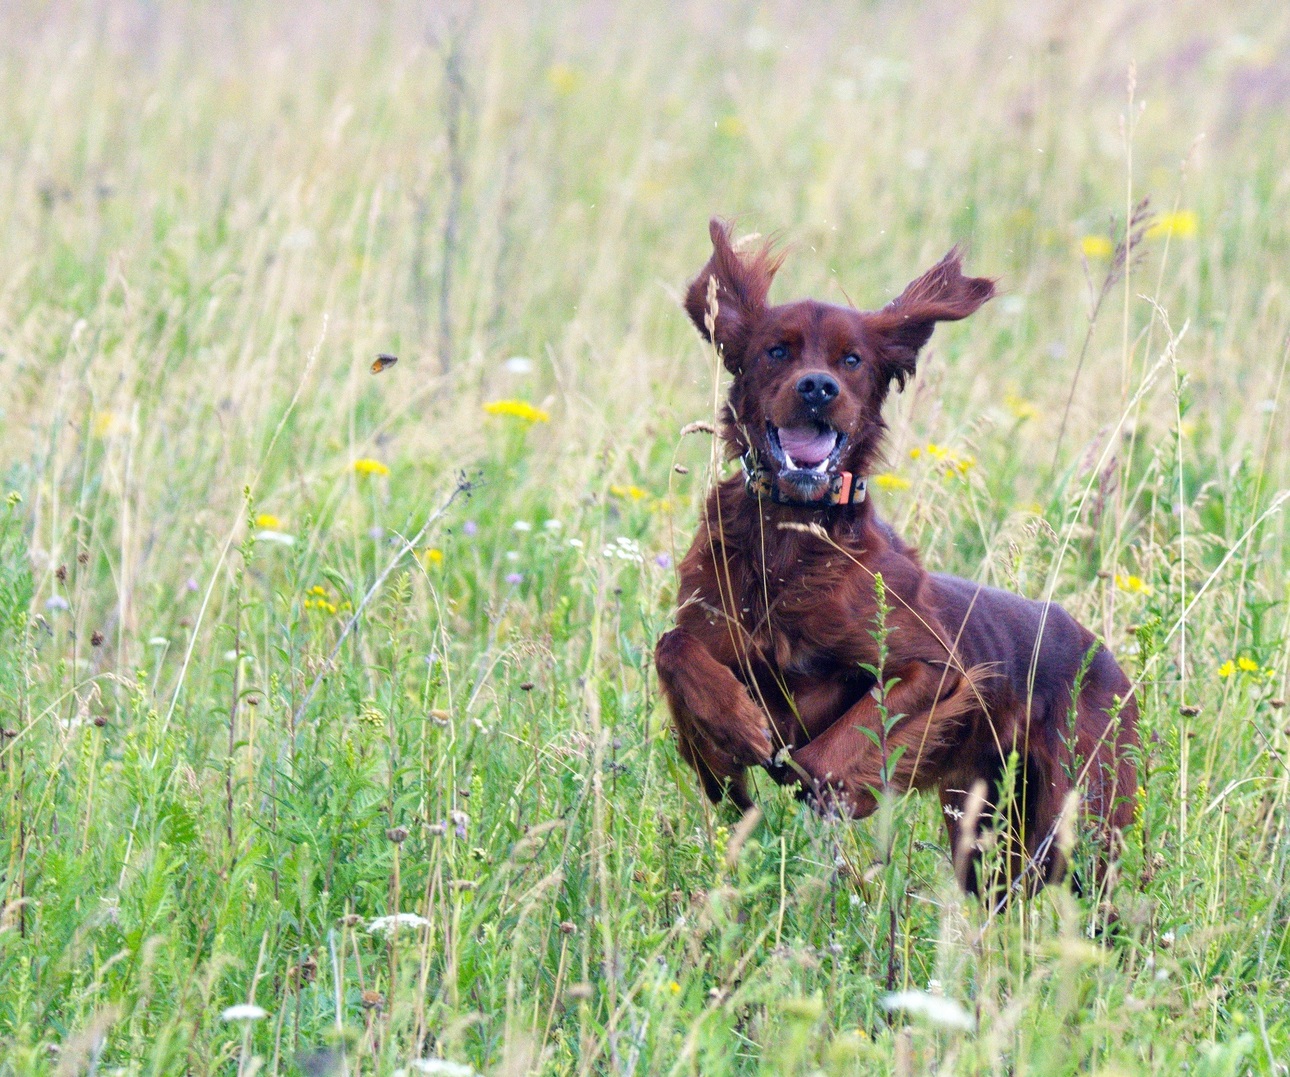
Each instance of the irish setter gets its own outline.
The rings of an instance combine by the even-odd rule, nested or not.
[[[916,552],[879,519],[865,484],[886,432],[881,410],[892,383],[903,389],[937,322],[965,319],[995,294],[991,279],[964,277],[957,248],[880,310],[867,312],[810,300],[771,306],[767,293],[782,259],[767,246],[737,251],[726,226],[711,222],[712,258],[688,288],[685,309],[733,376],[719,431],[730,457],[743,459],[744,476],[725,479],[710,494],[694,542],[679,567],[678,624],[657,642],[656,665],[684,759],[694,768],[712,802],[726,795],[743,810],[751,806],[746,767],[762,766],[779,782],[796,782],[816,807],[863,817],[875,811],[878,790],[938,787],[961,885],[978,890],[976,826],[1005,801],[1014,807],[1002,824],[1010,842],[1009,873],[1037,884],[1062,876],[1075,820],[1066,808],[1078,792],[1082,819],[1092,824],[1100,873],[1134,811],[1137,708],[1130,683],[1110,653],[1062,608],[924,569]],[[887,691],[874,691],[882,638],[888,652],[880,672]],[[878,617],[879,575],[889,613]],[[1000,786],[1009,774],[1015,783],[1010,798]]]

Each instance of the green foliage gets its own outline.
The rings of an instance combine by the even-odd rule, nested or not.
[[[1285,214],[1284,21],[1274,4],[1082,5],[1078,21],[1024,7],[857,5],[774,10],[723,5],[427,10],[300,0],[279,6],[14,6],[0,45],[0,958],[0,1073],[390,1074],[435,1057],[494,1074],[1281,1073],[1290,1048],[1287,536]],[[783,229],[793,249],[775,291],[878,306],[959,241],[973,271],[1000,276],[1004,295],[964,325],[939,329],[913,387],[890,404],[887,470],[871,479],[874,502],[931,566],[1062,603],[1114,647],[1138,685],[1144,733],[1138,819],[1105,896],[1054,888],[994,911],[959,895],[935,798],[890,796],[864,824],[821,818],[763,779],[756,827],[707,805],[675,751],[652,669],[652,644],[673,616],[675,573],[710,481],[730,468],[686,423],[710,417],[721,384],[674,298],[706,257],[706,216],[738,212],[740,231]],[[1156,212],[1123,272],[1114,252],[1140,194]],[[896,726],[879,659],[880,749]],[[373,377],[376,353],[398,352],[399,364]]]

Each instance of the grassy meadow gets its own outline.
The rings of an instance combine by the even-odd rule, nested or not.
[[[550,4],[0,2],[0,1074],[1286,1074],[1290,1063],[1290,505],[1290,18],[1283,3],[1119,2]],[[969,321],[937,330],[915,383],[890,405],[891,438],[873,498],[931,566],[1062,603],[1110,643],[1140,687],[1143,747],[1139,817],[1107,892],[1080,897],[1059,886],[996,911],[958,894],[935,798],[899,798],[859,825],[819,819],[764,779],[755,826],[705,802],[677,754],[652,669],[653,640],[670,624],[676,574],[710,481],[730,468],[687,423],[711,418],[721,382],[677,300],[707,256],[709,214],[782,239],[791,253],[772,294],[880,306],[957,241],[1004,293]]]

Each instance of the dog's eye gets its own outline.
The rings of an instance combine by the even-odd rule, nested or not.
[[[788,357],[788,349],[783,345],[775,345],[768,349],[767,353],[770,358],[778,361],[782,361]]]
[[[843,362],[846,367],[850,368],[854,368],[861,364],[861,358],[856,353],[849,353],[844,357]]]

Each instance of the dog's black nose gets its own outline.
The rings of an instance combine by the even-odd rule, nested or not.
[[[825,373],[810,373],[800,378],[796,386],[798,392],[810,409],[820,409],[836,398],[840,390],[837,381],[831,376]]]

